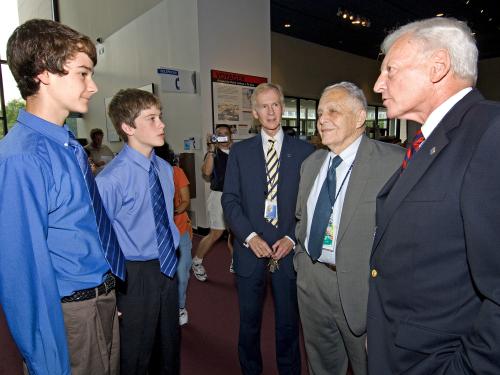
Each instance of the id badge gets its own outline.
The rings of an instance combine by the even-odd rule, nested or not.
[[[270,200],[266,199],[265,203],[265,207],[264,218],[269,221],[276,220],[278,219],[277,202],[276,200]]]
[[[326,229],[325,234],[323,241],[323,248],[324,250],[333,251],[333,244],[335,233],[335,226],[331,217],[330,219]]]

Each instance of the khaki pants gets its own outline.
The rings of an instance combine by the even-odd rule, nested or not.
[[[64,318],[71,361],[72,375],[119,375],[119,327],[115,291],[109,293],[90,300],[76,302],[62,303]]]

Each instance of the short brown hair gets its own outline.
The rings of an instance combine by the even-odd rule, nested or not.
[[[96,135],[104,135],[103,130],[99,128],[93,128],[90,132],[90,137],[92,138]]]
[[[32,19],[17,27],[9,39],[7,45],[7,62],[16,81],[21,94],[24,99],[37,93],[41,84],[36,76],[46,70],[54,74],[64,75],[68,73],[63,66],[79,52],[87,54],[95,66],[97,62],[96,49],[90,38],[65,25],[54,21],[43,19]]]
[[[139,116],[141,111],[152,107],[156,107],[161,110],[161,104],[159,98],[152,93],[138,89],[130,88],[128,89],[123,89],[117,92],[109,104],[108,113],[116,130],[122,139],[126,142],[128,141],[128,136],[123,130],[121,126],[124,123],[132,127],[135,127],[134,121]]]

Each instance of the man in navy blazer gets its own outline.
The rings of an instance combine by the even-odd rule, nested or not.
[[[474,87],[477,75],[477,49],[471,31],[466,24],[453,19],[433,18],[408,24],[388,36],[382,45],[385,57],[374,91],[381,93],[390,118],[404,118],[422,123],[421,132],[425,139],[414,144],[413,153],[409,151],[403,167],[395,173],[378,195],[376,219],[377,227],[372,253],[368,313],[368,347],[369,373],[376,374],[500,374],[500,167],[500,104],[486,101]]]
[[[263,83],[256,88],[251,98],[253,115],[262,125],[261,135],[233,144],[228,162],[222,198],[222,204],[225,218],[235,237],[234,246],[234,267],[236,272],[240,311],[239,356],[243,375],[261,374],[263,369],[260,347],[260,335],[263,304],[269,274],[272,282],[275,311],[277,364],[280,374],[300,374],[299,323],[296,289],[296,276],[292,263],[295,240],[295,209],[302,161],[313,151],[313,147],[305,142],[285,135],[280,125],[284,104],[284,99],[280,86],[270,83]],[[268,185],[268,170],[272,176],[277,176],[277,196],[273,199],[271,192],[274,188]],[[277,153],[275,162],[266,164],[270,153]]]

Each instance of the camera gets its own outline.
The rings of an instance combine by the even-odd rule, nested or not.
[[[227,136],[221,136],[214,134],[210,136],[210,140],[209,143],[224,143],[229,141],[229,137]]]

